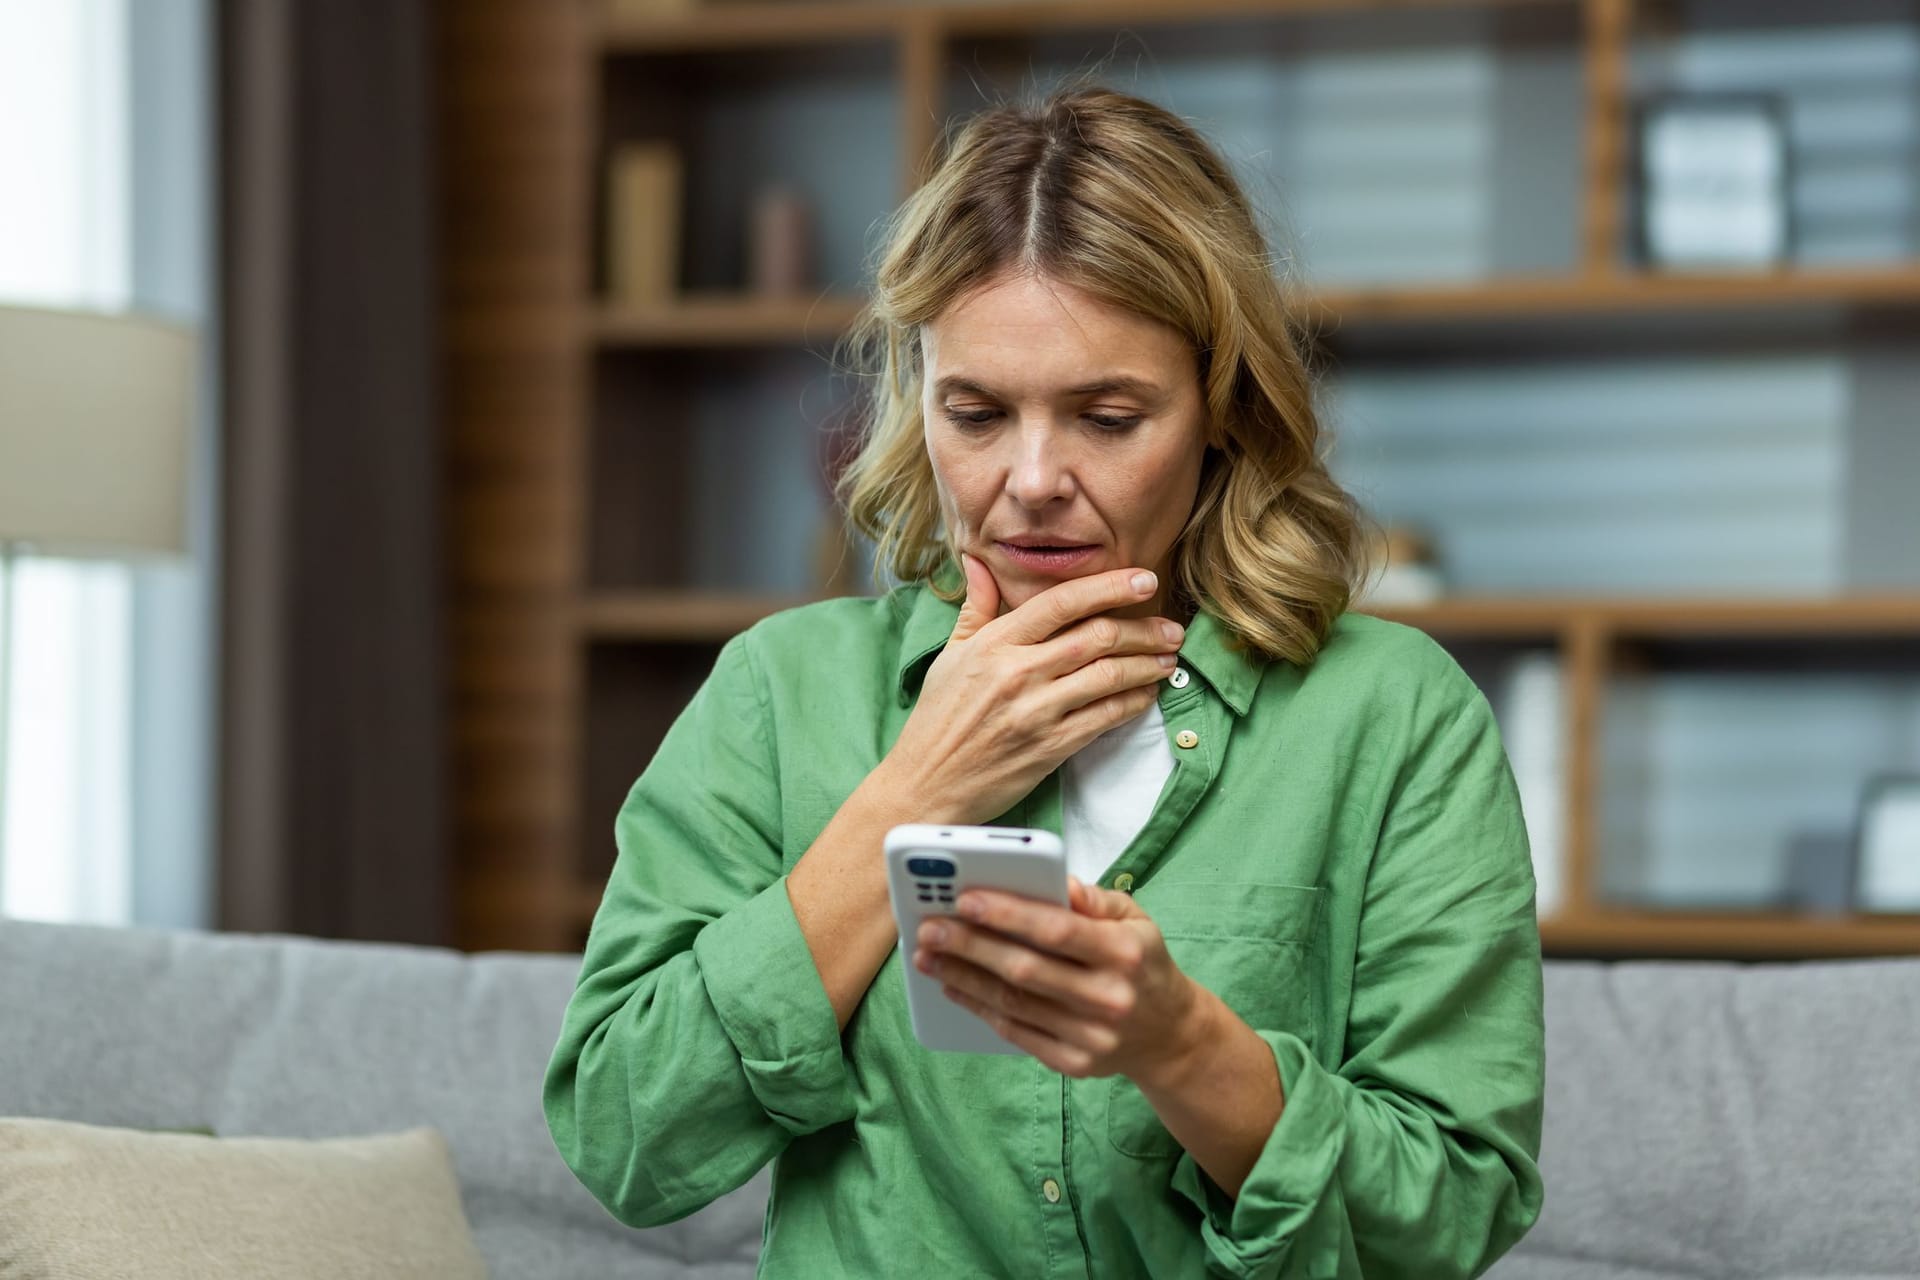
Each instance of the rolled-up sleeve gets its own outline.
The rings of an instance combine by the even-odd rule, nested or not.
[[[1211,1270],[1234,1277],[1278,1277],[1298,1249],[1314,1251],[1299,1275],[1357,1271],[1370,1278],[1436,1280],[1480,1275],[1532,1226],[1544,1201],[1538,1166],[1544,1087],[1542,975],[1533,872],[1519,799],[1491,710],[1457,667],[1407,715],[1400,765],[1390,773],[1360,919],[1342,1062],[1331,1070],[1295,1035],[1256,1028],[1273,1051],[1284,1098],[1282,1113],[1236,1200],[1226,1196],[1187,1154],[1174,1167],[1173,1189],[1199,1209]]]
[[[748,633],[730,641],[630,792],[615,821],[616,861],[585,947],[581,972],[545,1075],[543,1102],[550,1133],[567,1164],[617,1219],[638,1227],[684,1217],[745,1182],[793,1138],[852,1117],[854,1106],[837,1020],[787,896],[782,853],[779,783],[767,707]]]
[[[692,948],[708,997],[764,1113],[791,1134],[805,1134],[852,1116],[852,1101],[837,1019],[794,913],[783,876],[759,894],[708,925],[696,937]]]

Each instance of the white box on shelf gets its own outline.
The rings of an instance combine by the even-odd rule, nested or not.
[[[1542,919],[1556,914],[1565,898],[1564,680],[1561,658],[1553,652],[1528,653],[1515,659],[1508,671],[1503,697],[1502,733],[1522,803],[1537,884],[1537,910]]]

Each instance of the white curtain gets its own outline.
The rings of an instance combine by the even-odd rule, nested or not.
[[[13,594],[15,616],[2,620],[13,665],[4,797],[4,876],[0,876],[0,914],[51,920],[123,922],[131,916],[132,583],[129,571],[117,565],[34,558],[19,560]],[[119,308],[130,298],[128,55],[125,0],[0,0],[0,303]]]

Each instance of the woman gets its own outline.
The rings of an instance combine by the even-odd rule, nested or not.
[[[1417,631],[1344,612],[1360,570],[1354,507],[1324,469],[1310,386],[1246,200],[1214,151],[1173,115],[1111,90],[1077,90],[975,119],[894,221],[859,350],[874,377],[865,442],[842,487],[851,514],[904,585],[878,600],[833,600],[773,616],[730,642],[617,816],[617,859],[546,1080],[545,1109],[559,1151],[613,1214],[633,1226],[671,1222],[775,1164],[761,1269],[777,1276],[1472,1276],[1537,1218],[1543,1051],[1540,960],[1530,861],[1514,784],[1486,701],[1446,653]],[[1070,910],[984,892],[962,895],[961,920],[905,941],[906,953],[1024,1054],[933,1054],[911,1035],[880,853],[886,829],[903,822],[1031,824],[1064,833],[1074,874]]]

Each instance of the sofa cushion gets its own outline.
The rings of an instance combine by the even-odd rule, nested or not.
[[[292,1280],[348,1280],[352,1277],[416,1277],[422,1280],[486,1280],[486,1269],[469,1233],[444,1139],[427,1127],[396,1134],[314,1141],[264,1138],[223,1139],[27,1118],[0,1119],[0,1275],[26,1280],[137,1274],[150,1280],[251,1280],[262,1275]]]
[[[447,949],[324,941],[295,937],[0,921],[0,1113],[152,1129],[211,1127],[217,1134],[322,1138],[434,1127],[448,1142],[475,1239],[496,1280],[600,1280],[611,1275],[664,1280],[749,1280],[758,1248],[767,1174],[683,1222],[639,1232],[614,1220],[576,1179],[552,1145],[541,1106],[541,1081],[580,962],[578,955],[466,954]]]

